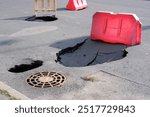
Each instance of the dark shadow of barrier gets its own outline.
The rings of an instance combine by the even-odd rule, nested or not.
[[[57,8],[57,11],[67,11],[67,9],[65,8]]]
[[[25,16],[23,17],[17,17],[4,19],[2,20],[19,20],[26,21],[24,20],[28,18],[32,16]]]
[[[81,42],[84,41],[84,40],[90,38],[87,36],[81,36],[83,37],[79,37],[65,40],[59,41],[48,46],[52,47],[62,49],[66,48],[68,46],[72,46],[76,45],[76,44]]]
[[[2,40],[4,41],[0,41],[0,46],[8,46],[13,44],[17,42],[16,40]]]
[[[18,17],[12,18],[2,19],[5,20],[16,20],[29,21],[43,22],[49,22],[57,20],[58,18],[54,16],[40,16],[36,17],[35,15],[32,16]]]
[[[33,21],[44,22],[42,21],[47,22],[54,21],[58,19],[57,17],[53,16],[40,16],[36,17],[35,15],[30,17],[24,20],[29,21]]]
[[[150,26],[142,26],[142,30],[150,30]]]
[[[107,62],[115,61],[123,58],[127,56],[128,52],[125,50],[127,47],[127,46],[120,44],[112,44],[106,43],[99,41],[92,41],[89,37],[87,38],[82,38],[83,39],[79,42],[75,42],[77,43],[73,45],[72,46],[71,41],[72,40],[73,44],[76,40],[79,41],[80,38],[74,39],[69,40],[69,42],[67,40],[62,43],[62,41],[60,42],[55,43],[52,45],[50,45],[50,46],[58,48],[60,48],[61,43],[64,47],[64,45],[68,45],[69,46],[65,46],[67,47],[61,50],[57,53],[56,52],[57,59],[56,57],[56,62],[58,62],[64,65],[64,66],[71,67],[81,67],[93,65],[100,64]],[[71,44],[69,45],[68,43],[69,43]],[[58,46],[59,44],[59,47]]]

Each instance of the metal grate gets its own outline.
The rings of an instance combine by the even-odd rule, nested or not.
[[[55,87],[61,87],[63,84],[66,78],[65,76],[59,73],[55,72],[39,72],[37,73],[36,73],[28,77],[26,81],[27,81],[28,84],[34,87],[42,88]]]

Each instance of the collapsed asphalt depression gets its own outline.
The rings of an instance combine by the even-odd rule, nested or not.
[[[58,62],[63,65],[69,67],[81,67],[93,65],[100,64],[107,62],[115,61],[123,58],[127,56],[128,52],[125,50],[127,47],[126,45],[118,44],[112,44],[106,43],[99,41],[93,41],[90,39],[85,39],[85,40],[79,43],[78,43],[74,46],[63,49],[57,53],[56,54],[57,57],[56,62]]]
[[[16,65],[8,70],[9,72],[18,73],[24,72],[30,70],[35,69],[33,68],[37,68],[43,65],[43,61],[39,60],[33,60],[29,58],[25,59],[24,59],[22,64]]]
[[[44,21],[45,22],[54,21],[58,19],[57,17],[53,16],[38,16],[38,17],[34,15],[35,16],[28,17],[30,18],[25,19],[25,21],[36,21],[43,22]]]

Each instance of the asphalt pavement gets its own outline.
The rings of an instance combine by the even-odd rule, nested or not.
[[[86,100],[90,99],[94,100],[117,99],[150,99],[150,34],[150,15],[149,11],[150,7],[150,1],[144,0],[87,0],[88,6],[86,9],[75,11],[70,11],[65,9],[68,0],[57,0],[57,20],[50,22],[26,21],[24,20],[34,15],[33,6],[33,0],[1,0],[0,3],[0,80],[6,87],[1,86],[0,89],[8,92],[17,99],[34,99],[42,100],[46,99],[51,100],[56,100],[81,99]],[[56,54],[62,49],[73,46],[87,38],[89,38],[92,24],[92,15],[98,11],[109,11],[117,13],[133,13],[137,15],[142,23],[142,42],[140,45],[127,47],[126,50],[128,52],[127,56],[121,59],[94,65],[83,67],[68,67],[55,61],[57,57]],[[39,88],[30,86],[26,80],[30,75],[45,71],[62,73],[65,77],[65,81],[61,87]],[[23,64],[27,59],[44,61],[43,62],[42,66],[26,71],[18,73],[9,72],[8,70],[16,65]],[[4,95],[0,94],[0,99],[9,99]],[[14,91],[18,93],[11,93]],[[53,15],[52,11],[50,15]]]

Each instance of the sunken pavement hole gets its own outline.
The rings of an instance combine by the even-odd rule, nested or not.
[[[53,16],[38,16],[38,17],[34,15],[35,16],[32,16],[24,20],[29,21],[46,21],[44,22],[54,21],[58,19],[57,17]]]
[[[35,69],[33,68],[37,68],[43,65],[43,61],[39,60],[33,60],[29,59],[24,62],[27,62],[19,65],[16,65],[8,70],[9,72],[18,73],[24,72],[30,70]]]
[[[122,59],[127,56],[128,52],[125,50],[127,47],[126,45],[118,44],[114,44],[106,43],[99,41],[93,41],[90,39],[85,39],[85,40],[79,43],[78,43],[74,46],[65,48],[61,50],[57,53],[56,54],[56,58],[55,62],[58,62],[63,65],[69,67],[83,67],[93,65],[106,63]]]

